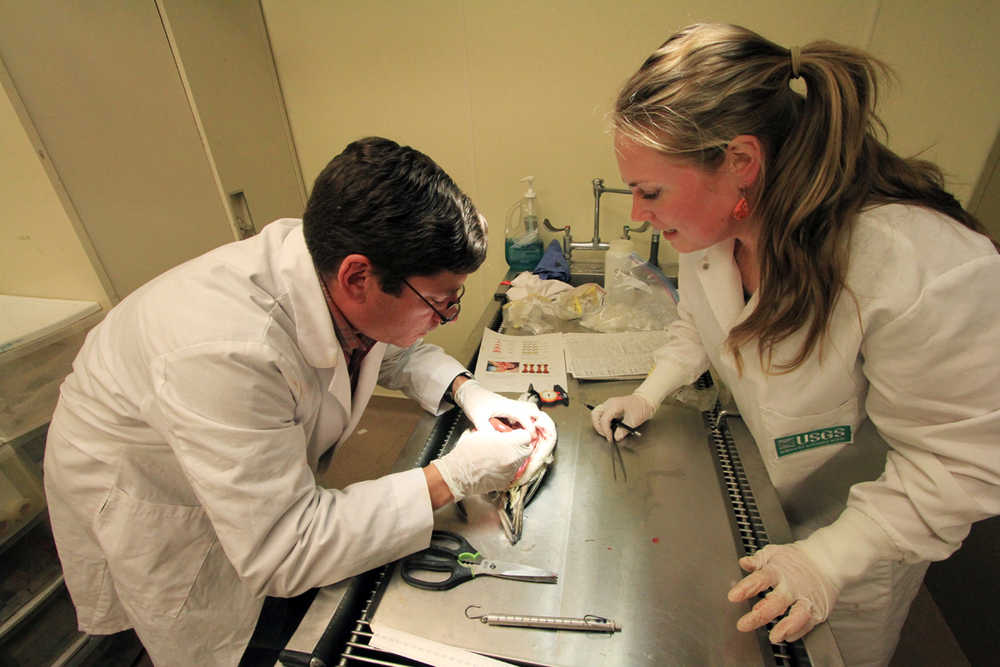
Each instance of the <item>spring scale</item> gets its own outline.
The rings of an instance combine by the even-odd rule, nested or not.
[[[480,605],[469,605],[464,612],[467,618],[480,621],[485,624],[491,625],[547,629],[613,633],[621,630],[621,625],[607,618],[589,614],[583,617],[562,617],[496,614],[469,615],[469,610],[474,608],[478,609]]]

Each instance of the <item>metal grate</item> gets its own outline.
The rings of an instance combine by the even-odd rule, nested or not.
[[[352,665],[377,665],[395,667],[410,667],[425,664],[370,646],[372,635],[370,623],[378,602],[394,570],[394,562],[375,570],[372,584],[359,615],[340,655],[338,667],[348,667]],[[447,451],[453,446],[457,435],[463,431],[468,422],[461,410],[455,409],[437,419],[415,463],[416,467],[422,467]]]
[[[719,403],[713,409],[702,413],[722,481],[723,489],[729,503],[736,533],[742,548],[741,556],[750,555],[770,543],[747,476],[724,418],[720,419]]]
[[[730,509],[730,516],[735,536],[743,551],[739,557],[750,555],[770,543],[767,532],[739,454],[720,405],[717,401],[712,409],[702,413],[720,478],[722,488]],[[802,641],[771,643],[767,638],[767,634],[777,622],[773,622],[757,632],[763,644],[770,647],[776,664],[780,667],[809,667],[811,663]],[[707,373],[694,385],[699,389],[709,388],[713,382]],[[757,597],[763,600],[763,593]]]
[[[403,667],[419,666],[425,664],[395,654],[372,647],[370,643],[373,635],[370,626],[370,620],[377,606],[377,602],[393,570],[392,564],[379,568],[376,581],[347,641],[338,663],[338,667],[347,667],[351,665],[377,665]]]

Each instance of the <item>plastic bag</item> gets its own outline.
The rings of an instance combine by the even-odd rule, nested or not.
[[[555,311],[555,306],[551,298],[535,294],[534,293],[523,298],[509,302],[502,307],[504,328],[518,328],[527,330],[534,334],[548,333],[555,330],[559,321]]]
[[[715,405],[720,395],[718,385],[713,385],[704,389],[699,389],[692,385],[686,385],[681,387],[668,397],[668,400],[672,400],[682,404],[691,406],[695,408],[700,412],[704,412],[712,409]]]
[[[511,282],[511,286],[506,295],[508,301],[514,301],[522,299],[530,295],[553,296],[559,292],[572,290],[572,286],[560,280],[543,279],[529,272],[525,271],[517,275]]]
[[[569,320],[576,319],[597,311],[604,305],[605,291],[595,283],[586,283],[568,291],[562,292],[552,297],[556,315],[563,320]]]
[[[602,332],[611,332],[664,329],[678,317],[676,305],[676,290],[670,280],[657,268],[632,253],[630,257],[631,268],[617,272],[606,295],[604,307],[581,318],[581,325]]]

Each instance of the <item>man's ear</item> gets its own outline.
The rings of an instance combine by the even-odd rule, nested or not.
[[[377,281],[372,270],[372,264],[366,256],[359,254],[352,254],[345,257],[341,263],[336,275],[337,283],[337,290],[349,299],[358,303],[364,303],[372,286],[377,287]]]
[[[726,162],[729,168],[742,184],[752,184],[756,182],[761,170],[765,156],[763,146],[760,140],[752,135],[739,135],[729,142],[726,149]]]

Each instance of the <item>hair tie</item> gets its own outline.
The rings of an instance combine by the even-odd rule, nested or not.
[[[799,46],[793,46],[790,48],[791,66],[792,73],[791,78],[795,79],[800,78],[800,72],[799,70],[801,62],[801,50]]]

